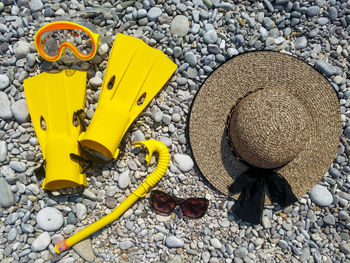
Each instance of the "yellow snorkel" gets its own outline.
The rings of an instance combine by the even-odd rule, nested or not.
[[[145,196],[150,188],[152,188],[162,178],[166,171],[169,163],[169,152],[166,145],[160,141],[152,140],[147,141],[142,141],[133,143],[136,147],[140,147],[143,145],[148,148],[148,153],[146,156],[147,165],[148,163],[149,165],[153,152],[158,152],[159,158],[156,169],[142,182],[140,186],[136,189],[112,212],[65,240],[55,246],[55,251],[59,254],[75,244],[79,242],[100,229],[109,224],[121,216],[137,199]]]

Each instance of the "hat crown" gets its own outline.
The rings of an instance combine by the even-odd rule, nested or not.
[[[300,152],[304,149],[306,143],[310,138],[310,127],[311,119],[309,114],[302,102],[297,97],[286,90],[281,88],[264,88],[266,89],[257,90],[250,94],[245,96],[235,107],[230,120],[229,129],[230,138],[235,149],[242,159],[254,166],[267,169],[277,168],[286,164],[296,158]]]

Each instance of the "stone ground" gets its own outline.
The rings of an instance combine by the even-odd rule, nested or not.
[[[284,0],[238,1],[203,0],[185,1],[175,0],[117,1],[3,0],[0,4],[0,223],[0,262],[7,262],[104,262],[310,262],[346,262],[350,260],[349,228],[350,174],[349,158],[350,119],[350,82],[348,74],[350,45],[349,29],[350,19],[350,1],[288,1]],[[338,148],[338,155],[329,171],[312,191],[293,205],[282,210],[278,207],[265,207],[262,225],[252,226],[235,219],[229,212],[233,202],[210,187],[193,167],[185,134],[189,107],[196,92],[209,73],[232,56],[251,50],[276,50],[292,54],[313,65],[329,79],[339,95],[343,131]],[[23,80],[41,72],[67,68],[80,69],[88,71],[86,118],[88,122],[92,117],[96,106],[109,52],[117,32],[141,38],[148,44],[162,50],[178,65],[178,69],[167,85],[132,125],[122,143],[122,150],[118,160],[94,171],[88,178],[88,186],[82,196],[51,197],[41,189],[42,182],[32,173],[43,157],[29,116],[23,89]],[[150,209],[147,197],[140,200],[119,219],[57,258],[53,249],[55,244],[113,210],[150,172],[143,162],[144,154],[134,150],[130,143],[143,138],[161,140],[170,148],[171,159],[168,171],[157,187],[179,197],[204,196],[211,200],[208,212],[202,219],[190,220],[184,218],[177,212],[167,216],[159,216]],[[75,18],[81,16],[105,36],[97,54],[91,61],[70,64],[44,62],[36,52],[32,37],[42,24],[68,16]]]

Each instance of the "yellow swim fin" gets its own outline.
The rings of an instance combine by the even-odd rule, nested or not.
[[[24,80],[24,89],[27,103],[35,131],[42,149],[43,157],[46,162],[46,175],[43,181],[43,189],[50,190],[87,185],[86,176],[82,173],[82,169],[79,163],[71,158],[69,154],[74,154],[79,155],[79,146],[77,140],[82,128],[77,120],[74,113],[85,107],[86,85],[86,72],[73,70],[64,70],[58,73],[42,73],[34,77]]]
[[[109,56],[107,67],[105,74],[97,107],[91,122],[87,130],[80,135],[79,142],[84,146],[90,148],[99,152],[111,159],[117,158],[119,151],[118,147],[126,131],[134,120],[149,103],[165,84],[176,69],[176,65],[163,53],[159,50],[149,46],[139,39],[118,33]]]

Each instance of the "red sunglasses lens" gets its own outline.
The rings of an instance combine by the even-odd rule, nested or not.
[[[208,205],[208,201],[206,199],[202,199],[194,198],[193,199],[189,199],[182,203],[181,206],[183,214],[184,215],[191,218],[197,218],[203,216],[207,209]]]
[[[153,191],[152,194],[151,199],[151,203],[154,209],[160,212],[165,213],[169,213],[173,210],[176,205],[176,204],[172,197],[168,195],[165,193],[157,191]]]

